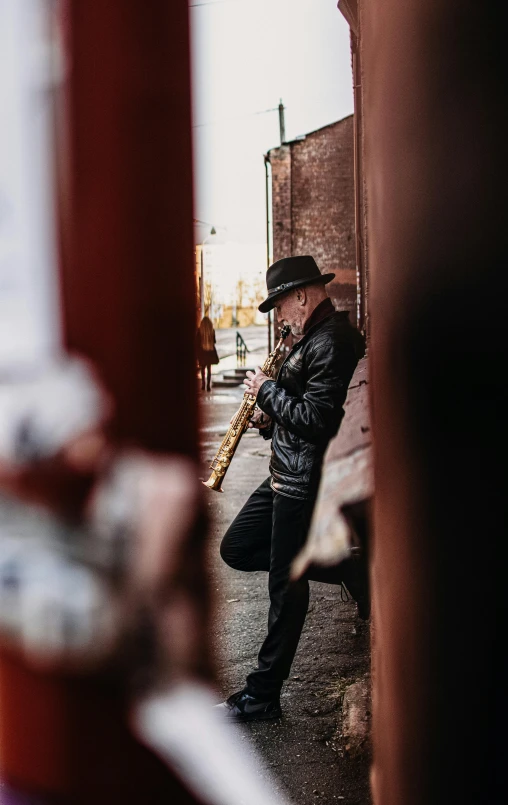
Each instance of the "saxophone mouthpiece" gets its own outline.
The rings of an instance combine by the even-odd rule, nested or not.
[[[286,324],[281,328],[280,332],[280,336],[283,340],[284,339],[290,334],[291,330],[290,324]]]

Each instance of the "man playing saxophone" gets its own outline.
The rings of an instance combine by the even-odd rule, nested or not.
[[[322,274],[311,256],[295,256],[276,261],[267,271],[267,297],[258,309],[263,313],[275,308],[279,322],[289,325],[296,343],[283,362],[276,380],[265,375],[260,368],[246,374],[245,387],[256,399],[258,408],[249,425],[259,428],[262,435],[272,440],[270,475],[253,493],[230,526],[221,543],[221,556],[231,568],[246,571],[268,570],[270,604],[267,635],[259,651],[257,667],[247,676],[245,688],[217,707],[229,717],[241,721],[263,720],[281,717],[280,693],[284,680],[288,677],[308,608],[309,587],[307,578],[289,584],[290,564],[305,542],[317,494],[323,457],[329,441],[337,432],[344,414],[343,407],[350,381],[358,361],[364,352],[363,338],[350,323],[346,312],[336,312],[323,287],[335,274]],[[341,577],[332,580],[348,582],[348,562],[341,564]]]

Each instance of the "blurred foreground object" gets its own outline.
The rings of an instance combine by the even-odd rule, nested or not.
[[[10,493],[0,499],[0,696],[1,700],[0,759],[3,780],[23,792],[75,802],[106,802],[112,796],[130,802],[143,791],[154,801],[170,795],[185,803],[195,800],[129,733],[126,719],[134,698],[154,684],[166,686],[181,679],[210,678],[207,619],[209,611],[201,554],[206,543],[195,468],[187,459],[152,456],[141,451],[115,450],[104,433],[106,397],[87,370],[75,360],[33,380],[0,387],[0,415],[4,436],[12,431],[31,435],[21,440],[24,451],[15,450],[17,439],[3,438],[0,459],[0,485]],[[88,400],[88,417],[79,416],[79,404],[67,415],[60,407],[75,393],[76,402]],[[95,418],[90,402],[95,399]]]
[[[62,80],[58,43],[50,24],[48,0],[3,0],[0,4],[0,107],[2,111],[2,124],[0,128],[0,377],[34,366],[56,356],[60,349],[60,317],[57,294],[54,171],[54,153],[52,139],[54,120],[53,100]]]
[[[61,390],[65,364],[31,384],[32,392],[39,385],[46,393],[32,396],[29,413],[23,409],[27,383],[9,389],[1,385],[0,414],[5,425],[10,407],[14,426],[20,413],[31,438],[34,458],[23,457],[22,468],[14,453],[2,449],[0,483],[26,502],[4,495],[0,499],[0,694],[2,701],[0,732],[2,776],[12,787],[8,798],[4,787],[0,802],[19,802],[15,789],[72,802],[100,802],[110,798],[133,801],[133,786],[151,801],[196,802],[218,805],[284,805],[273,793],[269,778],[261,781],[257,761],[238,748],[238,736],[216,716],[210,682],[209,604],[204,566],[205,526],[195,465],[182,457],[151,456],[141,451],[115,451],[104,437],[100,449],[80,456],[76,446],[100,425],[102,408],[97,405],[95,422],[86,420],[86,429],[64,425],[57,395]],[[70,476],[85,472],[91,482],[80,511],[57,517],[43,504],[44,476],[57,465]],[[67,368],[83,400],[107,398],[74,359]],[[138,739],[178,774],[181,784],[126,732],[128,722]],[[75,735],[66,708],[76,695],[87,705],[84,712],[76,700],[72,709],[79,718],[79,733]],[[59,423],[63,439],[53,438],[51,452],[45,434],[54,434]],[[130,755],[130,769],[120,769],[123,753]],[[44,708],[33,708],[37,695],[44,695]],[[90,757],[88,741],[103,749]],[[54,419],[47,405],[48,397],[55,400]],[[118,707],[115,733],[112,701]],[[104,744],[103,728],[113,743]]]
[[[351,26],[357,142],[357,185],[360,219],[357,229],[364,247],[365,312],[372,372],[372,414],[375,476],[374,531],[371,571],[375,636],[373,679],[374,801],[378,805],[444,805],[506,802],[507,663],[503,637],[507,627],[504,548],[508,520],[505,469],[508,441],[506,410],[507,310],[506,276],[507,248],[505,167],[507,73],[504,10],[501,4],[479,5],[468,0],[397,1],[339,0],[339,7]],[[479,595],[470,592],[472,582],[479,583]]]

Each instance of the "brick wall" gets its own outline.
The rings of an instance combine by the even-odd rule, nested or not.
[[[291,254],[291,239],[292,235],[291,208],[291,145],[283,145],[269,152],[272,176],[272,213],[273,239],[274,261]]]
[[[350,309],[352,322],[356,322],[356,274],[354,196],[354,146],[353,115],[311,133],[301,140],[293,141],[269,152],[272,171],[272,208],[274,260],[291,255],[310,254],[314,256],[322,272],[335,271],[335,280],[326,287],[337,309]]]

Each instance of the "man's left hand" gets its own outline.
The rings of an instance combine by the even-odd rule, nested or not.
[[[256,367],[255,372],[249,371],[248,370],[247,375],[244,381],[244,386],[247,391],[255,397],[257,397],[259,390],[265,381],[271,379],[267,375],[263,373],[260,367]]]

